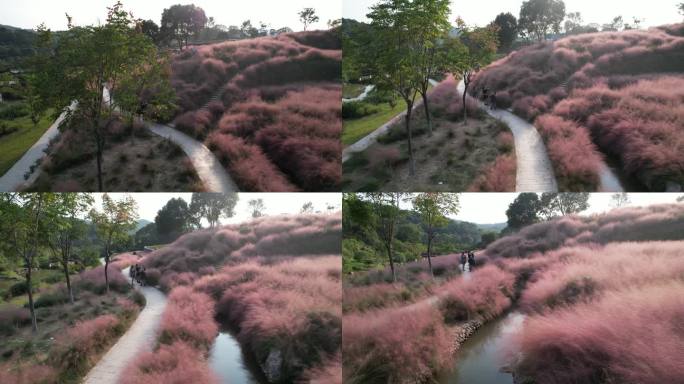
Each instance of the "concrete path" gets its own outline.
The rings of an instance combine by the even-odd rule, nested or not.
[[[510,128],[514,137],[517,164],[516,187],[516,192],[557,192],[558,188],[552,165],[547,153],[545,145],[540,135],[534,126],[521,118],[508,111],[499,109],[495,110],[491,110],[483,105],[479,100],[476,100],[481,106],[486,111],[492,116],[505,122]],[[462,94],[466,88],[462,80],[458,85],[458,90]]]
[[[66,117],[69,111],[73,111],[77,107],[77,102],[73,102],[55,121],[47,130],[23,155],[0,179],[0,192],[10,192],[19,190],[26,185],[30,185],[37,177],[40,171],[39,167],[35,169],[31,176],[27,180],[23,176],[30,172],[32,166],[45,155],[45,152],[51,140],[59,134],[59,127]]]
[[[238,187],[213,153],[202,143],[170,126],[148,121],[144,121],[149,130],[157,135],[170,140],[180,147],[184,151],[191,161],[207,192],[218,192],[222,193],[239,192]],[[111,105],[112,99],[109,90],[105,87],[103,91],[103,101]]]
[[[343,98],[342,101],[344,103],[364,100],[375,87],[374,85],[367,85],[364,89],[363,93],[360,95],[356,97],[352,98]]]
[[[350,158],[353,153],[362,152],[375,143],[376,143],[378,138],[384,134],[394,125],[401,121],[406,116],[406,111],[403,111],[390,120],[355,143],[343,149],[342,162],[346,162]],[[422,99],[419,97],[415,103],[413,109],[415,111],[422,106]],[[431,79],[429,81],[433,87],[439,85],[438,81]]]
[[[146,305],[130,328],[88,373],[83,382],[87,384],[118,384],[120,376],[132,359],[141,351],[151,350],[156,343],[157,331],[161,321],[161,317],[166,305],[166,297],[161,291],[152,287],[142,287],[135,285],[137,289],[144,295],[147,301]],[[128,277],[128,267],[122,271]]]
[[[600,183],[599,192],[625,192],[625,191],[614,171],[606,164],[602,162],[599,172],[600,179]]]
[[[149,130],[161,137],[167,138],[179,146],[184,151],[191,161],[198,175],[208,192],[218,192],[223,193],[238,192],[239,189],[225,169],[216,157],[204,144],[177,130],[172,127],[152,122],[145,122]]]

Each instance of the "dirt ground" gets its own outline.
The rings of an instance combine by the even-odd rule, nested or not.
[[[387,144],[377,143],[353,157],[344,164],[344,190],[352,191],[465,191],[488,166],[492,164],[498,155],[510,152],[512,148],[500,144],[498,138],[500,133],[508,131],[506,125],[490,117],[479,119],[469,119],[467,124],[441,119],[434,122],[433,136],[426,134],[426,120],[422,117],[414,121],[412,130],[418,133],[413,139],[416,174],[409,177],[409,169],[407,140],[403,139]],[[406,130],[403,125],[392,127],[392,130]]]
[[[131,136],[123,141],[111,143],[105,151],[103,158],[103,171],[104,189],[108,191],[126,191],[133,192],[156,191],[202,191],[204,188],[190,161],[180,148],[166,139],[150,134],[143,137]],[[36,191],[54,190],[59,191],[97,191],[97,171],[96,160],[94,156],[88,160],[56,173],[43,172],[36,181],[29,189]]]

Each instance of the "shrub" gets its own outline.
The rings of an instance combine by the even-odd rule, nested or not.
[[[342,103],[342,107],[341,111],[343,119],[356,119],[370,115],[378,112],[379,108],[365,102],[359,101],[355,101],[349,102]]]
[[[41,293],[41,295],[35,300],[34,305],[35,308],[47,307],[65,303],[69,301],[67,292],[63,289],[57,289],[55,290]]]
[[[104,293],[106,289],[104,270],[104,266],[99,266],[82,272],[75,281],[75,285],[82,289],[88,290],[98,294]],[[108,276],[110,289],[123,293],[128,292],[131,288],[126,277],[115,266],[110,265],[108,269]]]
[[[21,281],[11,285],[8,292],[9,292],[10,297],[14,297],[23,295],[28,293],[28,285],[25,281]]]
[[[93,319],[78,322],[72,327],[66,330],[65,334],[58,339],[56,347],[51,353],[51,357],[55,363],[62,367],[63,372],[80,373],[84,373],[84,371],[102,351],[106,349],[116,337],[122,333],[124,329],[118,318],[113,315],[103,315]]]
[[[200,353],[199,353],[186,343],[177,341],[170,345],[163,344],[154,352],[143,353],[134,359],[130,368],[125,371],[129,373],[125,383],[136,384],[176,384],[193,382],[210,384],[219,382]]]
[[[28,308],[23,308],[12,305],[3,305],[0,309],[0,335],[7,336],[14,334],[17,328],[30,324],[31,320],[30,314]]]
[[[48,384],[57,383],[56,377],[57,373],[55,369],[49,365],[37,364],[25,367],[21,367],[17,369],[12,369],[7,365],[0,365],[0,382],[4,383],[23,384],[32,384],[43,383]]]
[[[401,383],[425,381],[449,364],[451,357],[451,341],[438,310],[429,305],[424,305],[416,308],[389,309],[371,312],[362,315],[356,314],[345,315],[343,333],[344,344],[342,353],[344,382],[368,382]]]
[[[469,192],[503,192],[515,190],[516,184],[516,174],[517,166],[515,156],[510,154],[499,155],[494,162],[482,171],[482,175],[478,177],[468,189]]]
[[[172,344],[176,341],[182,341],[198,348],[204,348],[208,349],[216,336],[218,329],[217,325],[213,319],[214,315],[213,302],[210,297],[204,294],[192,291],[192,289],[187,287],[177,287],[171,291],[168,301],[168,306],[163,315],[159,339],[162,344]]]

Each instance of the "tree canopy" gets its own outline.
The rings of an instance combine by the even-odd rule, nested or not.
[[[550,32],[560,33],[562,23],[565,17],[565,4],[563,0],[527,0],[522,3],[518,22],[520,30],[529,38],[533,38],[539,41],[543,41]]]
[[[187,49],[189,38],[197,35],[206,26],[208,19],[203,9],[193,4],[183,5],[178,4],[163,10],[161,22],[160,34],[167,40],[173,39],[177,41],[180,51],[185,46]]]

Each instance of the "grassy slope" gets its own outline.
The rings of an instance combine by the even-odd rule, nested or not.
[[[356,84],[344,83],[343,86],[343,98],[353,98],[357,97],[362,94],[363,90],[365,89],[365,85],[361,84]]]
[[[0,176],[8,171],[21,157],[44,133],[53,122],[51,115],[52,111],[48,111],[41,119],[35,127],[28,116],[12,120],[4,121],[10,127],[18,127],[19,130],[6,136],[0,137]]]

